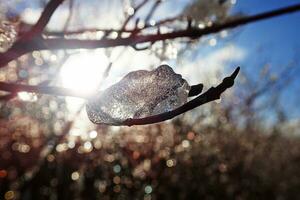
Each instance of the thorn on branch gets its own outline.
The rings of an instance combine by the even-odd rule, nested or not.
[[[202,91],[203,89],[203,84],[199,84],[191,86],[191,88],[188,95],[190,97],[199,95]]]

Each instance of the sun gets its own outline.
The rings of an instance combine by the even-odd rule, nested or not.
[[[77,54],[71,55],[68,59],[63,65],[60,72],[60,78],[63,87],[72,89],[79,92],[93,92],[98,89],[104,72],[109,63],[109,60],[101,50],[94,51],[87,51],[81,52]]]
[[[68,88],[78,92],[79,93],[93,93],[99,90],[100,84],[102,80],[103,74],[109,63],[109,59],[104,54],[103,50],[95,50],[93,51],[83,51],[79,53],[70,56],[66,62],[62,66],[61,70],[59,74],[59,80],[61,81],[62,87]],[[72,97],[66,97],[66,101],[68,110],[71,115],[77,112],[82,106],[85,102],[85,99],[83,99]]]

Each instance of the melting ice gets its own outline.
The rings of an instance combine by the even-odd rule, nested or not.
[[[101,124],[118,125],[122,125],[122,122],[130,118],[141,118],[173,110],[187,102],[188,94],[190,87],[187,82],[183,79],[181,75],[175,73],[172,68],[167,65],[162,65],[151,71],[142,70],[130,72],[122,80],[103,91],[100,92],[88,101],[86,108],[89,119],[94,123]]]

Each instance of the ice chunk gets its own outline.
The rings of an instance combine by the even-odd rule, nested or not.
[[[168,111],[170,111],[186,103],[190,87],[187,82],[183,79],[181,75],[177,74],[167,65],[162,65],[152,71],[141,70],[132,72],[126,75],[122,80],[103,91],[99,93],[89,100],[88,100],[86,108],[89,119],[94,123],[100,124],[119,125],[128,118],[141,118],[162,113]]]
[[[0,52],[4,52],[8,50],[13,44],[15,41],[17,37],[17,33],[15,29],[15,27],[12,23],[5,21],[0,21]]]

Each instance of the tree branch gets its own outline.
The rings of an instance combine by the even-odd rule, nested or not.
[[[222,83],[215,87],[211,87],[211,88],[201,95],[190,101],[178,108],[174,110],[160,114],[148,117],[136,119],[128,119],[124,121],[122,125],[130,126],[135,125],[143,125],[156,123],[171,119],[177,116],[186,112],[202,105],[209,102],[219,99],[221,94],[226,90],[234,85],[234,81],[239,72],[240,68],[239,66],[230,76],[223,79]]]
[[[140,28],[136,27],[128,29],[127,28],[123,29],[109,29],[93,28],[89,28],[79,29],[67,31],[53,31],[47,30],[42,33],[47,36],[62,37],[68,35],[77,35],[86,33],[91,32],[102,32],[106,33],[117,32],[119,36],[121,32],[122,33],[132,33],[139,32],[148,28],[153,28],[158,27],[165,24],[173,22],[181,18],[181,16],[174,16],[176,17],[167,18],[156,22],[155,25],[152,25],[148,23],[145,24],[144,27]],[[31,25],[27,24],[23,23],[23,26],[29,26]]]
[[[9,91],[11,93],[4,95],[0,96],[0,101],[8,101],[12,99],[18,94],[18,90],[17,89],[13,89]],[[13,87],[11,84],[4,83],[4,86],[2,81],[1,83],[0,81],[0,89],[2,85],[4,89],[5,87],[7,88],[11,87],[9,88],[16,88],[16,83]],[[50,81],[46,80],[47,81],[44,81],[40,83],[36,86],[41,87],[48,85]],[[8,86],[9,85],[11,86]],[[12,91],[13,90],[15,91]]]
[[[15,45],[5,53],[0,54],[0,68],[5,66],[9,61],[13,60],[26,53],[36,50],[66,49],[76,49],[80,48],[84,49],[107,48],[107,47],[128,46],[135,46],[138,44],[148,42],[153,43],[159,41],[170,39],[181,38],[198,38],[202,36],[221,31],[225,29],[232,28],[254,22],[298,11],[300,10],[300,3],[292,6],[255,15],[229,21],[222,24],[215,24],[209,27],[203,29],[193,28],[162,34],[131,35],[130,37],[124,38],[108,39],[106,38],[98,40],[88,40],[70,39],[60,38],[44,39],[40,37],[36,37],[29,41],[23,41],[23,43],[18,43],[18,40]],[[61,2],[63,0],[54,0],[55,2],[59,1]]]
[[[5,66],[6,64],[15,59],[27,53],[32,51],[32,46],[40,46],[41,41],[41,37],[40,35],[50,20],[50,19],[55,11],[58,7],[64,0],[51,0],[46,6],[40,17],[35,25],[28,31],[22,34],[18,40],[13,44],[13,46],[4,53],[0,53],[0,68]]]
[[[168,33],[162,34],[135,35],[131,37],[125,38],[110,39],[92,40],[66,39],[62,38],[44,39],[40,42],[43,42],[43,45],[33,45],[31,50],[57,49],[67,48],[68,49],[74,49],[81,48],[88,49],[101,48],[121,46],[132,46],[141,43],[151,42],[155,42],[170,39],[181,38],[185,37],[192,38],[198,38],[202,36],[218,32],[225,29],[232,28],[265,19],[298,11],[300,10],[300,4],[298,4],[293,6],[264,13],[252,16],[244,17],[220,24],[215,24],[209,27],[203,28],[205,29],[192,28],[185,30],[176,31]]]

